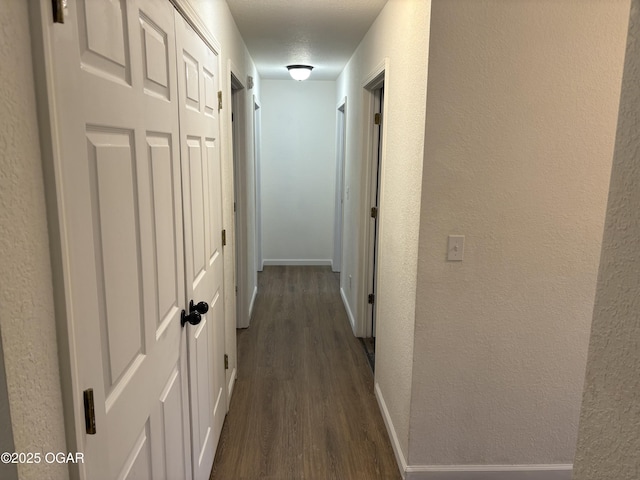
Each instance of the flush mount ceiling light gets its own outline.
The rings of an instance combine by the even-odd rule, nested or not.
[[[313,67],[308,65],[288,65],[287,68],[291,76],[294,80],[301,81],[306,80],[310,75]]]

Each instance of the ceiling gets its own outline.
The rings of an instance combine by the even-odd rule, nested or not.
[[[261,77],[265,79],[288,79],[287,64],[306,64],[314,66],[311,80],[335,80],[340,73],[367,31],[388,0],[227,0],[228,5]]]

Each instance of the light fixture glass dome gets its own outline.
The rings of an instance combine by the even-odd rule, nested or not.
[[[306,80],[310,75],[313,67],[308,65],[288,65],[287,68],[291,76],[294,80],[301,81]]]

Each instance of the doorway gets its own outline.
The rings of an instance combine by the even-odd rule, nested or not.
[[[236,300],[236,328],[247,328],[249,324],[248,276],[250,267],[248,263],[248,224],[247,220],[248,210],[246,190],[247,190],[247,182],[245,142],[246,125],[244,111],[244,85],[232,71],[230,75],[231,95],[232,152],[234,187],[234,203],[233,207],[234,219],[235,278]]]
[[[334,244],[332,264],[332,270],[339,273],[342,269],[342,240],[344,205],[344,178],[346,138],[346,97],[337,108],[337,125],[336,130],[337,134],[336,167],[336,182],[334,239]]]
[[[261,120],[260,105],[254,95],[253,99],[254,111],[254,128],[253,132],[254,148],[254,156],[255,194],[255,231],[256,253],[256,261],[255,270],[259,272],[263,271],[264,262],[263,258],[262,237],[262,220],[261,197]]]
[[[366,354],[372,369],[374,369],[375,359],[376,315],[377,307],[378,251],[380,220],[382,212],[381,195],[384,148],[384,94],[385,70],[383,69],[373,76],[372,80],[365,85],[365,92],[369,99],[369,121],[367,127],[367,145],[369,161],[367,167],[367,177],[366,181],[367,189],[365,205],[367,209],[366,213],[367,221],[365,232],[366,241],[365,246],[365,279],[366,283],[364,317],[364,335],[362,341]]]
[[[384,83],[373,91],[374,111],[374,115],[372,137],[373,140],[371,164],[369,241],[370,246],[369,255],[369,291],[368,300],[369,310],[368,315],[370,326],[371,337],[375,338],[376,326],[376,316],[375,301],[377,277],[377,263],[379,224],[380,198],[380,182],[381,166],[382,144],[382,123],[384,92]]]

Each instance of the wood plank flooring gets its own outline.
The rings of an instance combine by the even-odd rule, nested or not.
[[[288,267],[267,267],[259,275],[259,292],[251,325],[248,329],[238,331],[238,377],[216,455],[211,480],[364,479],[400,479],[399,471],[373,391],[373,377],[361,344],[353,335],[340,298],[338,276],[327,267]]]

